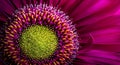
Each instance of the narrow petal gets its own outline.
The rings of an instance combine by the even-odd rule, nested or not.
[[[111,16],[106,18],[105,18],[101,20],[96,21],[95,23],[91,23],[88,25],[83,26],[77,25],[76,26],[77,30],[78,28],[78,32],[82,33],[86,33],[96,31],[108,29],[110,28],[111,29],[112,27],[112,31],[113,30],[117,29],[117,31],[119,27],[119,23],[120,19],[119,18],[120,16]]]
[[[80,63],[84,63],[82,64],[84,65],[119,65],[120,63],[120,53],[116,53],[108,52],[97,50],[91,50],[91,51],[83,53],[79,53],[79,55],[77,57],[78,60],[74,60],[76,61],[74,63],[78,64],[76,63],[81,64],[79,63],[81,62],[77,62],[80,61],[82,60],[83,62]]]
[[[95,23],[92,23],[88,25],[84,26],[79,26],[78,24],[77,30],[78,28],[79,35],[84,35],[91,34],[93,40],[92,45],[91,45],[93,49],[96,49],[109,51],[116,52],[120,52],[120,27],[119,23],[120,19],[119,20],[120,17],[118,16],[111,16],[107,18],[106,18]]]
[[[92,2],[94,1],[92,0],[93,1],[90,0],[91,3],[87,3],[90,4],[88,6],[85,4],[82,5],[82,4],[77,7],[78,8],[73,11],[75,12],[73,12],[69,15],[73,17],[71,18],[73,18],[75,22],[73,23],[77,24],[83,22],[85,20],[93,18],[95,19],[95,18],[99,19],[99,18],[111,15],[113,15],[113,13],[115,13],[120,7],[118,6],[120,6],[119,2],[120,2],[119,0],[113,1],[115,0],[101,0]],[[86,5],[86,9],[82,9],[81,7],[84,7],[85,8]],[[86,22],[83,23],[86,23],[87,22],[88,24],[87,20]]]

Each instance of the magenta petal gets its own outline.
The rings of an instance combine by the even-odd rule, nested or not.
[[[115,12],[115,15],[120,15],[120,7],[119,10]]]
[[[2,42],[5,35],[4,33],[5,27],[5,23],[3,22],[7,22],[8,17],[11,17],[11,14],[18,8],[20,8],[28,4],[44,3],[55,7],[56,8],[60,9],[70,16],[73,22],[76,26],[79,37],[80,46],[77,58],[74,60],[73,64],[76,65],[120,65],[120,53],[117,52],[120,52],[120,0],[68,0],[70,1],[66,0],[1,0],[0,3],[0,43],[3,43]],[[1,51],[0,54],[0,65],[1,65],[4,63],[1,59],[2,56]],[[0,51],[3,49],[3,45],[1,44],[0,45]]]
[[[108,51],[112,51],[116,52],[120,51],[120,47],[119,49],[120,45],[120,27],[119,22],[120,24],[119,20],[120,22],[120,16],[111,16],[109,17],[108,17],[104,19],[97,21],[93,23],[89,23],[89,25],[87,24],[84,26],[76,25],[79,27],[77,27],[79,35],[91,34],[92,38],[93,38],[93,42],[92,45],[94,49],[104,50]],[[112,46],[113,44],[113,48]]]
[[[80,64],[81,59],[83,62],[81,62],[81,63],[83,63],[83,65],[97,65],[98,64],[98,65],[119,65],[120,64],[120,53],[104,52],[104,51],[100,51],[100,50],[92,50],[88,52],[85,52],[85,53],[79,53],[77,57],[78,60],[75,60],[75,62],[74,62],[75,64]],[[77,62],[76,62],[77,61]]]
[[[90,0],[90,2],[91,2],[93,3],[90,3],[89,4],[89,6],[87,6],[88,2],[86,2],[85,1],[86,4],[85,4],[81,4],[81,5],[77,7],[78,8],[74,10],[74,12],[69,16],[73,16],[71,17],[73,18],[75,22],[79,22],[87,19],[88,18],[89,19],[93,17],[97,17],[95,18],[106,16],[111,15],[117,11],[120,7],[119,8],[120,4],[119,3],[120,1],[118,0],[113,1],[115,0],[101,0],[97,1],[95,0],[94,3],[93,0],[92,1]],[[86,7],[86,9],[84,9],[80,8],[83,7],[85,8],[85,5]],[[91,6],[90,5],[91,4]]]
[[[1,0],[0,3],[0,21],[6,21],[7,18],[10,17],[10,16],[14,10],[13,7],[10,6],[5,0]]]
[[[84,1],[80,0],[72,0],[66,1],[68,0],[62,0],[64,1],[61,0],[60,4],[58,5],[60,9],[61,8],[65,13],[66,11],[66,14],[70,15],[81,3],[82,2]],[[66,5],[66,3],[67,3],[67,4]]]
[[[105,40],[106,40],[107,36],[109,38],[110,37],[114,39],[118,39],[119,35],[120,37],[119,31],[120,33],[119,26],[120,28],[119,24],[120,18],[119,19],[120,16],[110,16],[112,17],[108,17],[104,19],[98,21],[94,23],[90,23],[89,25],[81,26],[79,25],[81,24],[76,24],[76,29],[77,27],[78,33],[84,34],[82,33],[86,34],[84,33],[88,34],[86,33],[91,33],[93,37],[93,39],[94,37],[96,41],[96,37],[99,37],[95,35],[104,36],[103,39],[102,37],[100,41]],[[106,38],[104,37],[106,36]]]
[[[11,14],[12,14],[15,9],[14,10],[14,6],[11,6],[13,5],[9,2],[11,1],[1,0],[0,3],[1,1],[0,6],[0,11],[5,11],[6,13]],[[3,12],[0,12],[1,13]]]
[[[93,44],[92,47],[92,49],[99,50],[107,51],[112,52],[120,52],[120,44]]]
[[[119,29],[111,28],[109,29],[107,29],[93,32],[90,34],[93,36],[94,40],[94,42],[92,46],[93,46],[93,49],[97,49],[102,50],[116,52],[120,52],[120,30]],[[112,31],[112,29],[113,29],[113,30]]]
[[[120,33],[119,29],[113,28],[108,28],[110,29],[106,29],[98,31],[92,32],[91,35],[93,36],[94,40],[94,44],[120,44]]]
[[[51,5],[55,7],[58,7],[59,3],[60,5],[61,0],[47,0],[45,1],[49,1],[49,5]]]
[[[90,50],[93,44],[93,39],[91,35],[92,34],[82,34],[82,35],[78,33],[79,37],[78,39],[80,43],[79,45],[80,45],[79,51],[82,53],[82,52],[86,52]]]

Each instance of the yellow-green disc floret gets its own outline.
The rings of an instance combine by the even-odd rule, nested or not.
[[[26,53],[24,54],[31,58],[36,59],[42,59],[47,58],[52,55],[55,51],[57,47],[58,40],[56,35],[54,31],[50,30],[48,27],[36,25],[34,26],[29,27],[23,31],[20,37],[20,40],[19,41],[21,49],[22,49],[23,53]]]

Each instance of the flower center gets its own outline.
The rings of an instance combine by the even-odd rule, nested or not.
[[[48,28],[44,26],[40,26],[36,25],[34,26],[32,26],[23,31],[19,41],[20,42],[20,46],[23,52],[24,53],[29,57],[36,59],[42,59],[47,58],[51,55],[53,54],[56,49],[58,41],[57,43],[57,37],[53,31]]]
[[[18,63],[16,64],[29,65],[33,64],[38,65],[66,65],[71,63],[72,61],[76,56],[79,45],[77,38],[78,38],[74,25],[72,25],[72,21],[69,18],[64,12],[49,5],[45,4],[33,5],[32,4],[30,5],[24,6],[24,8],[21,8],[15,11],[15,12],[13,15],[14,18],[10,20],[11,22],[11,23],[5,31],[6,34],[4,43],[5,45],[4,49],[6,56],[8,53],[8,57],[14,61],[12,62]],[[50,27],[50,29],[46,28],[49,27]],[[53,31],[49,30],[52,29]]]

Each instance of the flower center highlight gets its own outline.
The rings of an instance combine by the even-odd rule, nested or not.
[[[35,26],[31,26],[26,29],[23,31],[19,41],[20,42],[20,46],[23,52],[24,53],[26,53],[24,54],[31,58],[36,59],[44,59],[50,57],[55,51],[57,47],[57,42],[58,44],[57,40],[58,41],[56,34],[50,29],[44,26],[40,26],[36,25]]]

